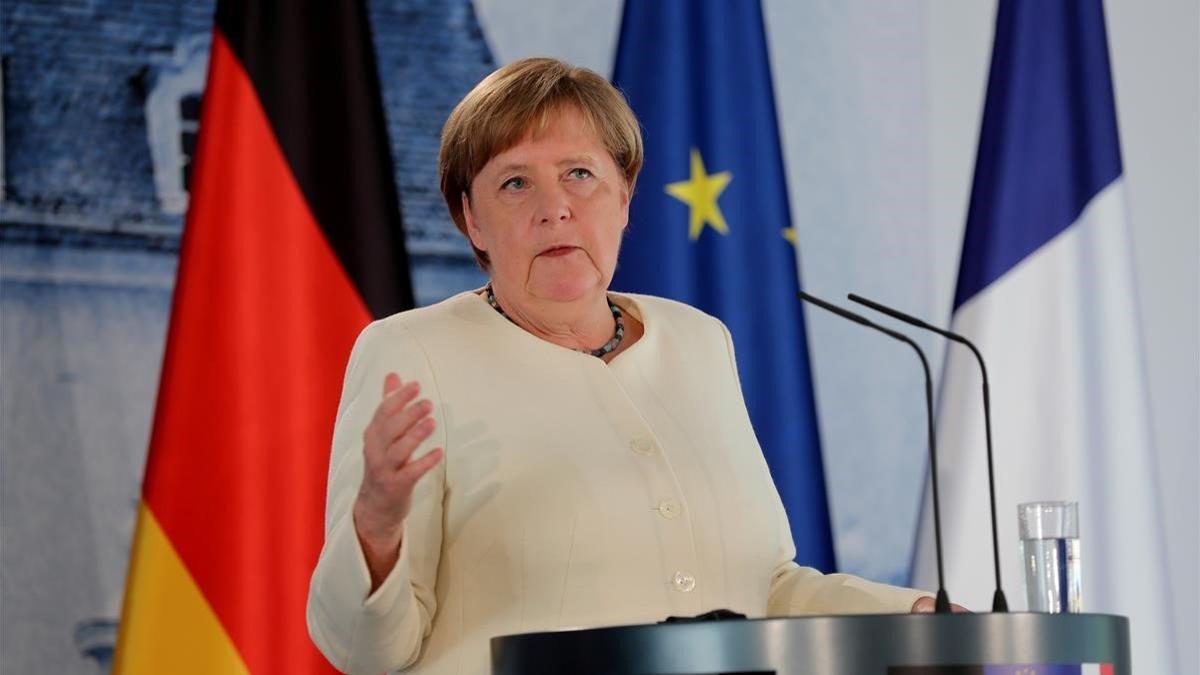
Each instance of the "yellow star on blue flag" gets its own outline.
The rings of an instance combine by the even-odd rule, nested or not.
[[[689,229],[688,236],[691,241],[697,240],[707,224],[722,235],[727,235],[729,230],[723,214],[717,202],[719,197],[732,179],[732,175],[728,170],[711,175],[707,173],[700,151],[692,147],[690,155],[690,176],[688,180],[667,184],[664,189],[668,194],[685,203],[690,207]]]

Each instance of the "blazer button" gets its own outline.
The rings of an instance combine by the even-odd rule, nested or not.
[[[668,499],[659,502],[657,509],[661,516],[667,519],[676,519],[681,513],[681,506],[677,501]]]
[[[654,441],[649,438],[641,437],[631,441],[630,446],[633,451],[634,452],[640,455],[648,455],[652,454],[655,448]]]
[[[675,590],[682,592],[689,592],[693,590],[697,581],[694,576],[681,572],[676,572],[672,578],[672,584]]]

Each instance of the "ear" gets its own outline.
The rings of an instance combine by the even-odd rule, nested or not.
[[[471,209],[469,196],[465,191],[461,195],[462,211],[467,227],[467,234],[472,244],[475,248],[486,252],[487,247],[483,240],[482,232],[477,223]]]
[[[627,231],[629,227],[629,209],[631,201],[631,190],[629,187],[625,187],[621,192],[621,209],[623,218],[625,222],[623,229],[623,231]]]

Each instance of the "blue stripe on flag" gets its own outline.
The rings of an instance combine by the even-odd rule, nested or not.
[[[670,297],[685,302],[723,319],[734,337],[742,387],[753,425],[789,516],[799,562],[830,572],[835,566],[803,320],[797,295],[798,277],[761,10],[758,2],[628,0],[625,7],[614,81],[626,94],[644,129],[646,160],[630,210],[630,228],[624,242],[613,288]]]
[[[1031,0],[1000,0],[994,48],[954,309],[958,308],[1076,220],[1087,203],[1122,172],[1103,12],[1100,0],[1057,1]]]

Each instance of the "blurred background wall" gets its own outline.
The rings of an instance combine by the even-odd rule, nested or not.
[[[112,647],[162,352],[211,32],[212,2],[6,0],[0,7],[0,517],[0,672],[99,673]],[[820,296],[859,291],[944,323],[949,316],[990,55],[995,1],[763,0],[803,285]],[[1131,211],[1163,511],[1167,530],[1178,662],[1196,668],[1200,596],[1200,429],[1200,10],[1192,0],[1107,0],[1106,10]],[[481,282],[468,250],[444,213],[435,176],[438,133],[449,108],[495,65],[532,54],[551,54],[609,75],[620,21],[620,0],[568,5],[550,0],[371,0],[369,4],[418,299],[424,305]],[[842,569],[898,584],[907,581],[925,468],[919,370],[863,333],[818,315],[808,321],[838,560]],[[943,346],[921,335],[938,368]]]

